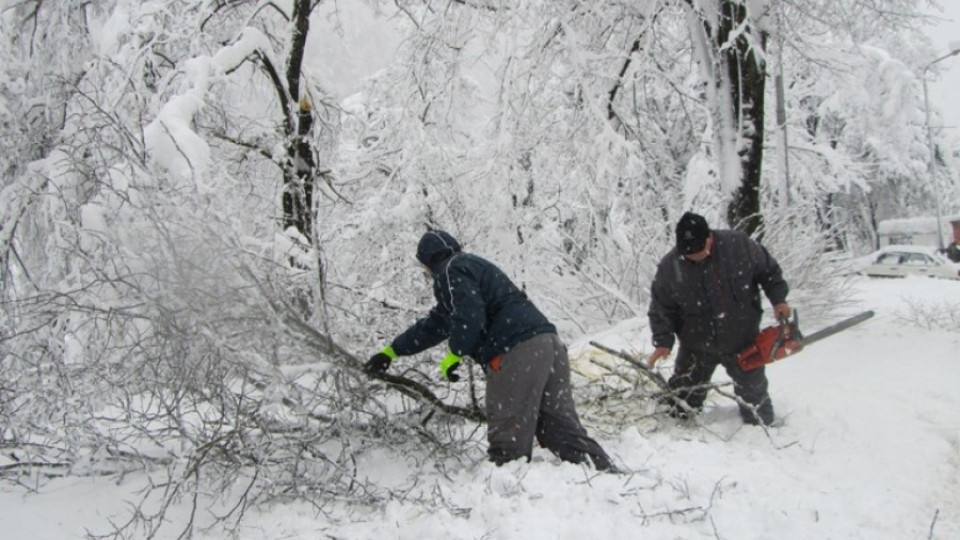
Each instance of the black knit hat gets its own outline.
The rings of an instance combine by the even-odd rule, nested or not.
[[[690,212],[686,212],[680,219],[677,224],[676,231],[676,244],[677,250],[680,255],[688,255],[700,252],[705,248],[706,242],[710,234],[710,229],[705,218],[697,214]]]

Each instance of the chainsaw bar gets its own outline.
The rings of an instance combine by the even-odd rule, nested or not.
[[[840,321],[810,334],[804,335],[802,341],[805,346],[828,337],[845,330],[860,323],[869,319],[874,316],[874,312],[870,310]]]

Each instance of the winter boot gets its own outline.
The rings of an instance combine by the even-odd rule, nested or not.
[[[760,404],[753,407],[740,407],[740,414],[745,424],[752,425],[763,425],[768,426],[772,424],[775,418],[772,403],[769,398],[763,400]]]

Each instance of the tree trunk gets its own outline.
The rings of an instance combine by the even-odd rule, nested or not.
[[[730,83],[729,88],[736,127],[742,142],[738,150],[742,171],[740,186],[735,191],[727,209],[728,222],[733,228],[752,234],[758,232],[762,226],[760,211],[760,187],[762,171],[764,128],[765,62],[754,47],[759,46],[766,50],[767,32],[752,31],[746,6],[742,0],[721,0],[719,23],[715,36],[720,53],[721,69],[724,69]],[[752,34],[759,43],[748,38]]]
[[[282,198],[283,218],[283,230],[294,226],[311,245],[314,241],[313,234],[313,199],[315,183],[315,162],[309,136],[313,125],[312,108],[308,100],[300,95],[300,81],[306,41],[309,30],[309,17],[311,10],[311,0],[296,0],[294,5],[293,32],[290,51],[286,67],[287,99],[292,103],[299,103],[296,118],[287,123],[288,151],[289,160],[284,171],[284,186]]]
[[[284,170],[283,211],[283,228],[295,227],[312,245],[313,241],[313,199],[316,167],[311,143],[308,137],[313,125],[312,108],[305,97],[300,103],[297,115],[296,132],[290,139],[288,150],[289,161]]]

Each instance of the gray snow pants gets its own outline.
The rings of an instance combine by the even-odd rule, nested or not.
[[[566,347],[556,334],[541,334],[518,344],[487,368],[486,377],[486,406],[488,421],[489,459],[499,464],[523,457],[531,458],[534,436],[545,447],[563,460],[580,464],[589,456],[597,470],[608,470],[612,468],[611,460],[596,441],[589,437],[580,423],[575,407],[570,380],[570,370]]]

